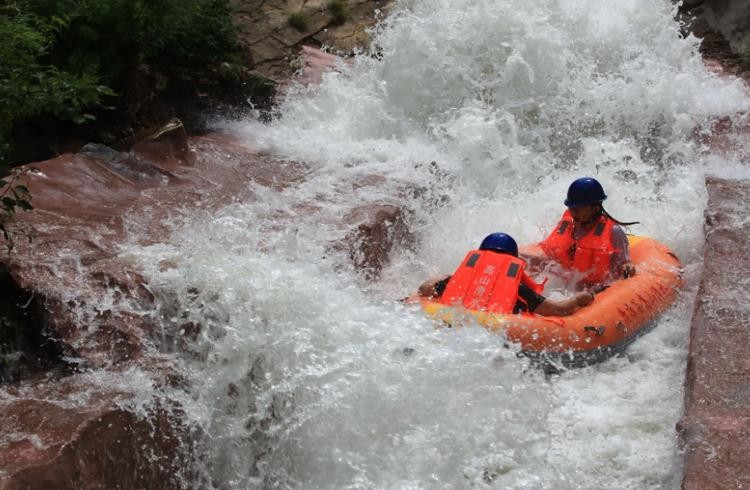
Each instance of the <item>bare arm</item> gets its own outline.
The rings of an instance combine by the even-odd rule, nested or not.
[[[539,245],[535,244],[536,245],[529,245],[522,247],[519,251],[519,257],[527,262],[527,271],[532,273],[540,271],[549,260]]]
[[[578,293],[572,297],[560,300],[553,300],[548,298],[535,309],[534,313],[545,316],[566,316],[570,315],[582,307],[587,306],[593,302],[594,298],[594,294],[590,292],[587,291]]]
[[[614,226],[612,232],[611,240],[615,251],[611,258],[610,268],[610,272],[613,280],[631,277],[636,274],[636,270],[630,259],[629,244],[625,231],[619,226]]]
[[[442,276],[442,277],[431,279],[425,282],[419,287],[418,292],[420,296],[429,298],[439,296],[439,295],[436,289],[437,284],[442,281],[443,281],[450,276]]]
[[[519,252],[519,257],[527,262],[527,272],[533,274],[542,271],[544,267],[549,260],[546,256],[542,255],[527,255]]]

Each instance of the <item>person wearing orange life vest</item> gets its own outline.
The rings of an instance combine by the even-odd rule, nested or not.
[[[576,180],[570,184],[564,204],[568,208],[551,234],[539,245],[546,259],[551,259],[568,269],[577,271],[585,275],[576,283],[579,288],[595,288],[605,286],[616,280],[629,277],[635,274],[635,269],[630,261],[628,241],[625,233],[620,225],[629,225],[638,223],[621,223],[610,216],[604,209],[602,203],[607,197],[600,183],[595,178],[585,177]]]
[[[518,257],[518,248],[514,239],[505,233],[493,233],[484,239],[478,250],[470,251],[453,274],[442,279],[426,282],[418,289],[421,296],[436,298],[443,304],[450,306],[459,306],[473,310],[481,310],[496,313],[533,313],[544,315],[568,316],[581,307],[589,305],[593,300],[593,293],[583,292],[577,294],[573,297],[561,300],[551,300],[542,296],[543,286],[533,281],[525,272],[526,263]]]

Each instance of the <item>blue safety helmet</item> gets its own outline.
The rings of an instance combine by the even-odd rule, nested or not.
[[[504,233],[492,233],[483,240],[479,248],[481,250],[489,250],[502,253],[506,253],[518,257],[518,247],[516,241],[510,236]]]
[[[567,194],[567,198],[564,202],[565,206],[569,208],[574,208],[594,204],[600,204],[607,198],[602,186],[596,179],[590,177],[578,178],[570,184]]]

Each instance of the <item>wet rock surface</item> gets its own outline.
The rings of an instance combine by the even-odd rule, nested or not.
[[[3,412],[2,435],[0,450],[0,487],[7,489],[149,488],[180,488],[182,481],[198,481],[198,476],[191,473],[191,451],[183,446],[190,440],[187,429],[181,425],[173,409],[155,406],[143,417],[125,408],[131,395],[96,386],[91,380],[81,374],[69,377],[40,380],[32,386],[6,390],[0,405]]]
[[[681,10],[688,15],[699,18],[699,26],[703,29],[710,29],[718,33],[724,38],[736,53],[750,47],[747,42],[750,38],[750,3],[743,0],[686,0],[681,3]]]
[[[46,312],[42,320],[48,332],[68,354],[87,366],[104,367],[143,357],[148,334],[153,327],[147,318],[129,313],[135,305],[147,310],[154,301],[143,278],[119,258],[118,246],[129,236],[140,242],[158,241],[163,234],[163,223],[182,208],[198,206],[209,211],[234,200],[251,198],[247,183],[253,182],[276,189],[292,185],[304,176],[306,166],[292,162],[282,162],[259,155],[226,135],[214,134],[188,139],[179,121],[173,121],[134,146],[131,152],[115,152],[104,147],[88,146],[80,153],[61,157],[34,165],[36,172],[28,174],[25,183],[34,197],[35,210],[20,215],[15,227],[31,227],[34,238],[31,242],[19,241],[12,255],[3,259],[9,274],[21,289],[35,293]],[[87,303],[111,305],[107,308],[87,308]]]
[[[188,140],[180,121],[173,121],[150,133],[129,152],[120,152],[98,145],[89,145],[77,154],[69,154],[33,165],[37,171],[25,177],[34,198],[35,211],[20,214],[15,227],[32,227],[33,242],[18,241],[14,253],[2,257],[3,266],[16,288],[35,298],[28,306],[36,310],[37,329],[55,345],[58,359],[46,359],[48,366],[65,365],[54,372],[23,371],[30,375],[4,387],[0,399],[4,416],[0,429],[0,485],[4,488],[182,488],[177,476],[196,481],[194,476],[187,476],[194,437],[173,409],[154,408],[150,413],[137,413],[126,408],[135,395],[106,383],[99,385],[91,373],[113,377],[135,367],[156,385],[176,382],[169,358],[154,349],[154,326],[147,313],[154,302],[145,280],[118,257],[118,245],[130,233],[145,241],[160,239],[164,220],[181,207],[200,203],[210,209],[242,196],[249,181],[282,187],[300,179],[303,166],[292,163],[285,165],[257,155],[239,143],[217,134]]]
[[[750,25],[750,5],[740,0],[692,0],[680,2],[677,19],[681,23],[685,36],[689,33],[701,40],[699,50],[704,60],[708,66],[723,74],[736,76],[750,81],[750,59],[743,59],[740,53],[750,54],[750,41],[747,44],[731,40],[728,34],[732,29],[731,25],[745,29],[744,37],[749,39],[747,30]],[[731,13],[736,15],[739,10],[744,10],[744,17],[734,17],[726,14]],[[717,12],[720,17],[725,17],[724,21],[718,21]]]
[[[341,58],[313,47],[309,46],[302,46],[300,53],[301,65],[299,73],[295,80],[304,85],[316,85],[320,83],[325,72],[336,69],[337,63],[344,62]]]
[[[677,426],[685,452],[683,488],[692,490],[742,488],[750,478],[747,456],[750,452],[750,346],[747,341],[747,326],[750,322],[750,312],[745,304],[746,290],[742,285],[750,265],[747,250],[750,233],[746,218],[748,213],[746,201],[750,186],[747,181],[722,179],[710,177],[706,181],[709,197],[705,219],[706,240],[704,270],[691,324],[690,343],[686,375],[684,416]],[[720,13],[721,6],[729,3],[722,0],[717,2],[695,2],[689,13],[697,17],[692,26],[693,33],[701,39],[700,51],[708,67],[720,76],[735,76],[750,82],[750,66],[740,58],[715,21],[706,17],[706,8]],[[721,154],[737,151],[737,143],[750,138],[750,126],[736,127],[730,119],[715,120],[709,128],[697,128],[697,137],[711,152]]]
[[[165,239],[165,223],[197,208],[208,213],[230,203],[255,200],[251,183],[280,191],[304,181],[310,169],[301,162],[281,161],[256,152],[233,135],[218,133],[188,138],[180,122],[175,120],[150,132],[128,152],[119,152],[100,145],[87,145],[82,151],[35,164],[23,182],[32,193],[35,210],[19,214],[13,229],[31,229],[33,241],[18,241],[13,253],[0,258],[6,278],[18,290],[33,298],[38,331],[55,346],[47,366],[59,366],[54,372],[42,369],[6,385],[0,393],[4,416],[0,429],[0,485],[4,488],[49,488],[50,482],[61,482],[54,488],[180,488],[174,475],[184,474],[196,438],[172,410],[154,409],[153,413],[135,413],[124,407],[136,394],[92,382],[91,373],[119,375],[135,367],[156,385],[180,385],[169,355],[160,353],[158,346],[162,334],[150,314],[155,300],[144,277],[119,255],[119,245],[129,240],[145,246]],[[347,251],[357,267],[362,267],[374,278],[393,248],[409,238],[404,211],[394,205],[374,204],[355,207],[336,225],[347,238]],[[84,408],[73,400],[86,400]]]
[[[391,250],[397,247],[405,247],[411,245],[412,237],[408,224],[408,213],[401,207],[390,204],[371,204],[355,208],[344,218],[345,222],[356,224],[356,228],[352,229],[346,236],[344,240],[344,245],[355,268],[368,279],[377,279],[388,261]]]
[[[750,481],[750,467],[747,463],[747,456],[750,452],[750,344],[747,340],[747,327],[750,323],[750,311],[745,300],[746,292],[738,287],[745,279],[750,266],[750,257],[746,252],[749,245],[750,225],[747,220],[746,196],[750,193],[750,182],[708,178],[709,199],[705,228],[706,232],[705,267],[692,322],[686,379],[685,414],[678,426],[685,446],[685,465],[683,487],[690,490],[743,488],[743,482]]]
[[[366,29],[374,27],[378,20],[392,8],[393,2],[389,0],[346,0],[339,3],[343,9],[343,19],[337,16],[330,0],[233,0],[232,5],[246,64],[262,75],[283,81],[299,67],[294,63],[304,45],[320,48],[325,47],[336,53],[346,54],[358,49],[368,48],[371,38]],[[303,20],[295,27],[289,22],[293,13]]]

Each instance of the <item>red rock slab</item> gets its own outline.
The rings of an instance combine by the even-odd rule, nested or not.
[[[236,201],[245,201],[254,199],[252,183],[281,191],[304,180],[310,170],[305,164],[279,160],[258,152],[233,135],[214,133],[188,139],[178,122],[171,121],[126,153],[94,146],[79,154],[68,154],[33,165],[38,171],[27,176],[24,181],[33,196],[34,211],[18,213],[17,225],[33,228],[33,241],[18,240],[12,255],[0,257],[0,266],[6,267],[18,287],[33,293],[41,304],[39,310],[47,331],[61,346],[68,356],[89,367],[105,367],[142,359],[154,327],[149,317],[131,313],[134,304],[137,311],[149,311],[154,301],[144,278],[118,257],[118,245],[127,239],[146,245],[162,242],[165,224],[173,214],[194,208],[210,211]],[[392,204],[373,203],[355,208],[336,224],[348,232],[345,247],[355,266],[369,277],[377,277],[393,247],[410,238],[405,211]],[[371,176],[356,185],[377,185],[385,177]],[[356,188],[343,186],[337,199],[346,199]],[[106,309],[85,306],[108,304]]]
[[[216,133],[188,139],[178,124],[123,153],[95,145],[84,152],[34,164],[38,171],[24,180],[33,195],[34,211],[19,214],[16,225],[34,227],[33,242],[19,241],[12,254],[0,256],[0,265],[8,270],[16,284],[34,295],[45,332],[54,339],[71,363],[100,372],[117,372],[134,365],[153,376],[156,383],[175,385],[182,381],[171,368],[173,359],[154,348],[161,334],[145,312],[152,311],[154,300],[145,279],[118,255],[118,244],[127,239],[146,244],[161,242],[170,215],[192,209],[213,210],[235,201],[253,200],[253,183],[276,190],[283,190],[307,178],[307,165],[279,160],[259,153],[231,135]],[[178,480],[194,467],[188,460],[195,438],[185,430],[175,409],[157,408],[142,416],[121,407],[121,402],[134,395],[91,386],[83,376],[74,374],[50,383],[22,380],[20,387],[4,386],[0,393],[0,488],[180,488]],[[348,250],[356,265],[374,276],[386,261],[391,247],[409,233],[404,212],[395,205],[375,204],[358,207],[337,222],[345,230],[350,230]],[[93,392],[84,406],[67,403],[65,399]],[[187,475],[187,485],[202,488],[195,475]],[[377,185],[383,178],[364,179],[361,184]],[[343,199],[356,190],[350,187],[336,197]],[[192,332],[200,331],[200,325],[185,325]]]
[[[345,222],[350,223],[356,226],[345,237],[341,246],[348,252],[350,259],[358,272],[368,279],[373,280],[379,278],[383,268],[389,261],[391,251],[398,245],[409,245],[413,237],[408,228],[408,213],[401,207],[386,203],[378,204],[374,203],[353,208],[344,218]]]
[[[32,228],[33,241],[18,239],[13,254],[0,257],[0,265],[6,267],[19,287],[35,294],[43,304],[40,314],[50,335],[59,342],[69,356],[78,357],[88,366],[103,367],[141,358],[153,327],[148,318],[127,312],[133,305],[139,305],[139,311],[148,311],[154,302],[144,279],[118,257],[118,244],[123,242],[131,229],[136,228],[131,238],[145,244],[162,241],[165,221],[180,210],[199,207],[204,210],[217,209],[236,200],[252,198],[251,182],[280,191],[306,177],[307,167],[294,162],[283,162],[257,152],[230,135],[215,133],[188,139],[178,121],[171,121],[125,152],[94,146],[78,154],[67,154],[31,165],[37,171],[26,175],[23,182],[31,191],[34,211],[18,213],[15,228]],[[99,311],[82,305],[112,304],[112,308]]]
[[[302,67],[299,74],[294,80],[306,86],[311,85],[319,85],[325,72],[332,70],[336,70],[337,63],[343,62],[351,65],[351,59],[347,60],[335,55],[310,46],[302,46],[300,54],[302,62]]]
[[[685,459],[683,488],[691,490],[750,488],[750,331],[750,310],[748,306],[747,278],[750,273],[750,207],[746,198],[750,195],[750,182],[707,178],[709,199],[705,225],[706,239],[704,273],[698,294],[691,326],[685,393],[685,414],[678,427],[685,449]]]
[[[195,482],[197,477],[193,472],[189,454],[192,448],[191,436],[179,421],[180,414],[156,406],[144,418],[119,406],[128,400],[128,395],[107,388],[93,386],[81,375],[38,383],[29,390],[21,388],[16,397],[6,397],[0,402],[2,434],[0,438],[0,489],[154,488],[181,488],[180,478]]]

